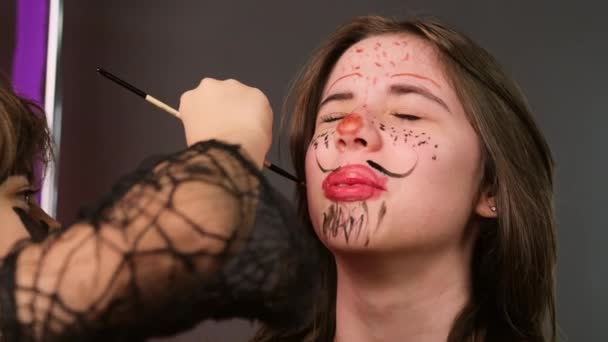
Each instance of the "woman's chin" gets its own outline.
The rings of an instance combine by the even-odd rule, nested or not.
[[[376,245],[366,238],[362,238],[359,236],[351,236],[347,238],[345,235],[331,236],[319,235],[319,237],[323,243],[328,249],[334,253],[339,253],[368,252],[372,251],[376,249]]]
[[[350,201],[346,202],[331,202],[327,203],[319,210],[312,209],[315,225],[316,232],[320,240],[330,249],[352,251],[370,249],[375,245],[374,240],[379,237],[380,227],[386,213],[386,206],[384,201]]]

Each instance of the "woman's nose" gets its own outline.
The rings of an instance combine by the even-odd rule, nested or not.
[[[358,113],[351,113],[339,121],[336,129],[335,142],[338,150],[343,151],[365,150],[372,151],[378,150],[381,146],[381,138],[377,130],[365,117]]]

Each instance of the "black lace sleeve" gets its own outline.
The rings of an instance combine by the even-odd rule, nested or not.
[[[312,276],[316,261],[313,249],[318,247],[298,221],[288,201],[269,186],[254,165],[243,155],[238,147],[215,141],[206,141],[140,169],[120,182],[98,207],[89,211],[79,223],[53,234],[43,243],[24,243],[14,249],[0,269],[0,319],[3,340],[12,341],[100,340],[107,341],[138,341],[150,336],[166,336],[191,327],[201,320],[238,317],[259,320],[274,326],[293,324],[308,318],[314,282]]]

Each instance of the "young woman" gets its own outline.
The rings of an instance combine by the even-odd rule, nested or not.
[[[5,83],[0,88],[0,236],[2,264],[0,270],[0,335],[2,341],[138,341],[150,336],[172,335],[205,319],[235,317],[258,319],[278,327],[286,327],[307,317],[313,287],[311,271],[315,259],[301,257],[312,250],[311,241],[300,237],[296,216],[279,194],[270,188],[259,172],[270,143],[272,112],[265,96],[259,91],[234,81],[205,80],[198,91],[187,92],[182,98],[180,110],[190,148],[142,167],[121,181],[105,199],[74,225],[62,229],[32,202],[34,160],[45,161],[49,145],[49,136],[44,120],[38,116],[33,105],[16,96]],[[227,105],[226,93],[244,102]],[[202,105],[207,111],[193,110]]]
[[[0,256],[6,256],[11,246],[18,240],[30,236],[37,241],[43,240],[51,227],[55,228],[59,225],[43,213],[32,201],[37,186],[34,179],[34,163],[45,165],[50,156],[50,139],[46,123],[35,105],[14,95],[8,83],[0,78],[0,181],[0,220],[3,224],[0,242]],[[30,224],[21,229],[21,218],[32,217]],[[31,215],[24,215],[27,211]]]
[[[396,21],[379,17],[361,17],[338,29],[311,58],[294,85],[287,110],[293,117],[291,148],[297,176],[306,181],[306,188],[298,188],[299,212],[322,244],[322,267],[317,271],[322,292],[315,297],[314,317],[293,330],[261,329],[255,341],[521,341],[555,341],[554,270],[556,255],[553,203],[553,162],[548,145],[534,122],[523,95],[490,54],[463,35],[433,20]]]
[[[236,297],[213,289],[224,288],[226,278],[238,285],[251,274],[266,280],[264,296],[254,291],[236,291],[248,317],[278,315],[284,298],[303,315],[285,319],[293,324],[267,326],[258,333],[257,341],[546,341],[555,339],[553,272],[555,261],[555,233],[552,202],[552,161],[550,152],[516,86],[487,52],[463,35],[431,20],[394,21],[377,17],[363,17],[343,26],[319,49],[301,75],[293,91],[292,153],[297,174],[307,185],[299,189],[299,214],[310,229],[281,230],[279,226],[298,224],[283,204],[257,174],[270,141],[269,107],[262,93],[234,81],[204,80],[197,89],[183,96],[180,110],[189,143],[216,138],[196,145],[141,171],[116,188],[111,197],[81,223],[52,236],[41,244],[26,244],[7,257],[0,289],[10,308],[18,307],[16,325],[36,337],[68,331],[113,331],[118,337],[126,326],[144,336],[145,322],[174,323],[181,319],[202,319],[197,309],[228,315],[222,301]],[[283,285],[296,279],[292,266],[320,257],[323,263],[308,280],[321,287],[314,295],[275,290],[266,283]],[[261,268],[284,272],[242,272],[219,256],[237,250],[249,252],[249,258],[232,257],[256,265],[269,254],[287,260]],[[308,245],[308,237],[317,236],[303,260],[268,242],[267,231],[292,243]],[[247,229],[256,200],[262,204],[264,228]],[[249,232],[254,242],[239,248],[236,237]],[[94,271],[99,280],[92,282],[91,260],[98,260]],[[160,314],[169,306],[177,316]],[[307,302],[315,304],[311,315],[307,314]],[[204,303],[188,312],[189,303]],[[168,274],[179,279],[175,288]]]

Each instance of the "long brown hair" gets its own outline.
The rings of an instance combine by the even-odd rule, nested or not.
[[[14,92],[6,79],[0,75],[0,183],[12,175],[21,174],[26,176],[34,182],[36,161],[43,167],[52,159],[51,139],[45,117],[41,108],[33,102],[20,97]]]
[[[556,319],[554,299],[554,270],[556,262],[556,244],[553,199],[553,161],[549,147],[536,124],[520,90],[490,54],[466,36],[432,19],[424,18],[400,21],[374,16],[357,18],[337,30],[316,52],[298,76],[286,101],[286,111],[291,114],[291,152],[297,177],[305,181],[305,154],[314,132],[314,124],[323,88],[333,67],[344,52],[355,43],[370,36],[399,33],[417,36],[435,48],[448,78],[451,82],[480,141],[484,171],[480,188],[492,190],[500,213],[496,220],[481,220],[472,261],[472,292],[470,300],[454,321],[448,341],[556,341]],[[253,341],[333,341],[335,333],[336,271],[333,256],[323,247],[324,264],[320,271],[321,293],[316,298],[316,310],[308,322],[302,322],[299,328],[287,331],[274,331],[267,327],[260,329]],[[312,227],[308,214],[305,189],[300,188],[296,190],[299,215]]]

